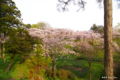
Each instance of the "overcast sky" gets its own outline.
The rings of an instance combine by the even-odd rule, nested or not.
[[[28,23],[32,24],[36,24],[38,22],[43,21],[49,23],[51,27],[56,28],[66,28],[71,29],[76,31],[77,30],[81,31],[85,30],[89,30],[91,26],[95,23],[97,25],[103,25],[104,21],[104,10],[102,7],[100,10],[99,5],[96,1],[97,0],[92,0],[94,2],[91,2],[91,0],[85,0],[87,1],[86,7],[85,5],[85,10],[83,11],[82,9],[78,12],[75,11],[78,9],[76,5],[76,7],[71,4],[68,8],[69,8],[69,11],[67,12],[60,12],[58,11],[56,6],[58,2],[57,1],[59,0],[13,0],[16,4],[16,5],[21,12],[23,20],[23,23],[28,24]],[[113,0],[113,27],[116,26],[119,21],[120,23],[120,9],[117,8],[117,3]]]

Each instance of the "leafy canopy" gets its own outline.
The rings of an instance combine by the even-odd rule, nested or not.
[[[15,4],[12,0],[0,0],[0,29],[1,27],[0,32],[6,31],[9,26],[9,28],[12,27],[17,27],[21,25],[21,19],[20,21],[21,17],[20,9],[19,11]]]
[[[10,37],[8,41],[4,43],[5,45],[5,53],[10,54],[15,56],[17,54],[24,54],[30,52],[32,49],[33,51],[33,45],[35,44],[35,40],[33,40],[27,31],[22,28],[14,29],[14,28],[10,31],[9,32],[9,37]]]
[[[95,24],[94,23],[90,30],[92,30],[96,33],[104,33],[104,27],[102,25],[98,25],[98,26]]]

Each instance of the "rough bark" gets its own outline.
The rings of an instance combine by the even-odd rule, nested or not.
[[[105,80],[113,80],[113,53],[112,40],[113,40],[112,37],[112,0],[104,0],[104,48],[105,46],[104,51],[104,76],[108,78],[105,78]]]
[[[89,80],[91,80],[91,62],[89,62]]]
[[[54,63],[55,58],[54,57],[56,56],[52,55],[52,77],[55,77],[55,61]]]

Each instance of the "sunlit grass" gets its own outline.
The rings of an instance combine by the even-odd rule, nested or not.
[[[55,62],[56,67],[57,71],[64,68],[64,69],[69,70],[74,73],[77,77],[79,79],[74,79],[77,80],[88,80],[89,78],[89,68],[88,63],[86,58],[84,57],[80,60],[76,58],[80,58],[82,56],[70,55],[62,55],[61,59],[60,56],[56,56],[57,60]],[[27,69],[28,71],[27,67],[25,67],[24,63],[21,63],[20,57],[16,56],[13,61],[11,68],[6,74],[5,71],[10,61],[10,57],[7,57],[6,55],[6,60],[5,64],[3,58],[0,58],[0,80],[9,79],[19,77],[26,73]],[[99,80],[101,78],[103,71],[104,66],[103,64],[103,53],[98,53],[99,56],[96,56],[95,59],[94,57],[92,62],[91,65],[91,80]],[[57,75],[55,79],[49,77],[45,77],[44,75],[45,80],[60,80],[60,79]],[[114,61],[118,61],[119,60],[118,55],[117,53],[114,53]],[[25,80],[25,78],[17,78],[19,79],[15,79],[18,80]],[[80,68],[79,69],[81,68],[81,70],[76,70],[76,68]],[[52,62],[49,66],[51,67],[52,66]],[[102,62],[100,62],[101,60]],[[66,66],[68,67],[65,67]]]

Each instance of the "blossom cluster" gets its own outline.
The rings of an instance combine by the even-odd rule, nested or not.
[[[46,29],[42,30],[36,28],[32,28],[28,29],[30,35],[34,38],[41,38],[43,42],[43,49],[46,50],[44,54],[50,54],[59,53],[63,53],[76,54],[76,52],[74,52],[74,50],[67,49],[63,46],[67,45],[71,45],[71,47],[73,47],[77,45],[81,46],[79,48],[79,50],[82,50],[83,47],[86,47],[86,49],[91,49],[92,51],[92,47],[87,43],[83,41],[79,43],[76,42],[75,44],[74,40],[79,39],[83,40],[84,39],[92,39],[92,40],[97,38],[101,38],[101,34],[97,33],[95,33],[91,30],[87,31],[73,31],[69,29],[60,28],[56,29],[55,29],[51,27],[47,27]],[[103,42],[102,38],[101,41],[102,42]]]

